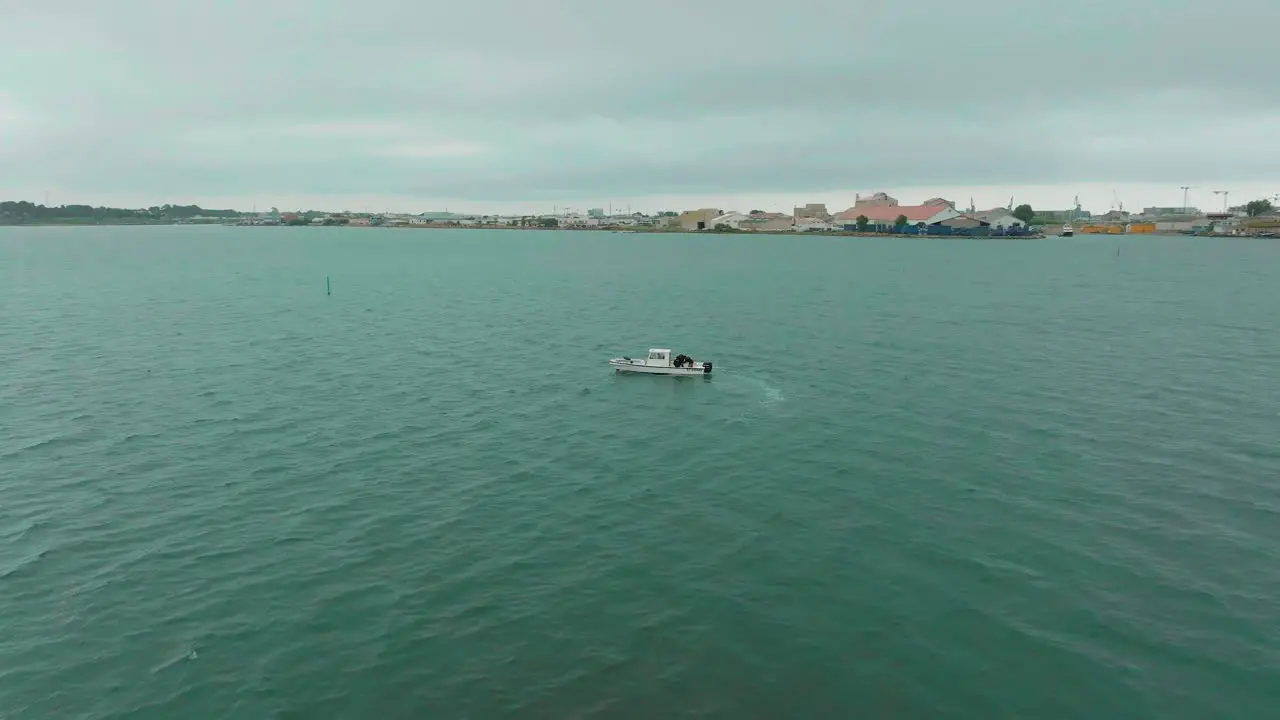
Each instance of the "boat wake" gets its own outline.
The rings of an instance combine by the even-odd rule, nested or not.
[[[735,385],[740,384],[744,385],[751,396],[758,399],[758,404],[766,407],[775,405],[784,401],[785,397],[781,388],[770,383],[767,379],[756,376],[734,374],[731,378],[731,383]]]
[[[174,656],[151,668],[152,675],[157,674],[186,661],[195,661],[198,657],[198,652],[193,648],[184,649],[181,654]]]
[[[759,402],[761,405],[768,406],[783,402],[785,399],[781,389],[770,385],[766,381],[760,380],[760,387],[763,395]]]
[[[727,389],[735,397],[748,404],[738,416],[734,418],[734,422],[749,422],[777,408],[786,398],[782,388],[774,385],[763,377],[735,375],[719,379],[718,384],[723,389]]]

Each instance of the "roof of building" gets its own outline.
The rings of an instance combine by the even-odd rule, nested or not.
[[[788,216],[779,218],[770,218],[752,217],[739,223],[740,229],[775,229],[785,227],[791,227],[794,223],[793,218]]]
[[[988,210],[979,211],[967,214],[980,219],[1000,218],[1013,215],[1012,211],[1003,207],[999,207]]]
[[[869,205],[889,205],[898,206],[898,200],[883,192],[878,192],[866,197],[858,197],[855,204],[858,206]]]
[[[899,216],[905,216],[909,223],[923,222],[929,220],[950,206],[930,205],[909,206],[895,205],[867,205],[859,206],[855,206],[837,215],[837,219],[844,221],[855,221],[859,215],[865,215],[871,222],[884,223],[894,223]]]

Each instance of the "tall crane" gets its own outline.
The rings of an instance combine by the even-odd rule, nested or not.
[[[1189,189],[1195,189],[1195,186],[1180,186],[1184,193],[1183,216],[1187,215],[1189,210],[1188,193]]]
[[[1228,204],[1229,190],[1216,190],[1212,192],[1216,195],[1223,195],[1223,211],[1224,213],[1228,212]]]

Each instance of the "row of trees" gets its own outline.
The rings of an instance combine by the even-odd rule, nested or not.
[[[865,232],[870,225],[870,219],[865,215],[859,215],[855,220],[855,226],[859,232]],[[895,228],[904,228],[910,224],[909,219],[904,215],[899,215],[894,222]]]
[[[531,227],[554,228],[559,226],[559,221],[555,218],[542,218],[525,216],[520,218],[518,222],[518,227]]]
[[[1256,217],[1271,213],[1275,208],[1271,200],[1267,199],[1259,199],[1247,203],[1245,207],[1246,213],[1249,217]]]
[[[0,206],[0,221],[14,223],[69,222],[75,223],[172,221],[200,216],[231,218],[241,217],[246,214],[233,210],[217,210],[205,209],[195,205],[184,206],[167,204],[143,209],[132,209],[82,205],[47,206],[26,201],[1,201]]]

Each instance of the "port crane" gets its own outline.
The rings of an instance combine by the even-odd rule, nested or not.
[[[1180,186],[1184,193],[1183,215],[1185,216],[1188,212],[1189,204],[1188,200],[1189,194],[1189,189],[1196,189],[1196,186]]]
[[[1124,211],[1124,203],[1119,198],[1117,192],[1113,190],[1113,201],[1110,209],[1114,211],[1118,209],[1122,214]]]

